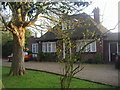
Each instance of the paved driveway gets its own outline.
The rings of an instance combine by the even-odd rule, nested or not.
[[[85,67],[82,71],[77,74],[76,74],[75,78],[76,77],[89,80],[103,83],[116,86],[120,85],[118,83],[119,80],[118,79],[118,71],[120,74],[120,71],[119,71],[115,69],[113,64],[98,64],[100,65],[94,64],[85,64],[81,66],[85,66]],[[62,74],[62,70],[63,64],[61,64],[54,62],[38,62],[28,61],[30,62],[25,62],[26,68],[36,69],[39,70],[48,71],[50,72]],[[11,64],[11,62],[6,61],[8,60],[3,60],[2,65],[5,66],[10,66]]]

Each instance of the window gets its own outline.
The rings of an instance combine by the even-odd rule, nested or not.
[[[42,52],[56,52],[56,42],[43,42],[42,45]]]
[[[91,44],[91,50],[92,52],[96,52],[96,41],[92,43]]]
[[[86,43],[83,41],[78,40],[76,44],[77,46],[76,47],[76,51],[79,52],[79,50],[83,48],[83,47]]]
[[[50,49],[52,49],[51,45],[53,44],[49,43],[48,44],[48,52],[49,52],[53,51]]]
[[[52,51],[55,52],[56,52],[56,43],[52,43]]]
[[[62,24],[62,30],[73,29],[74,29],[75,25],[74,27],[74,22],[70,21],[72,20],[66,20],[68,21],[63,21]]]
[[[76,52],[79,52],[83,47],[85,45],[91,41],[92,40],[87,40],[85,41],[81,40],[77,40],[76,43]],[[88,45],[87,45],[83,52],[96,52],[96,41],[92,43]]]
[[[47,43],[42,43],[42,52],[47,52]]]
[[[32,43],[32,53],[38,53],[38,43],[34,43],[33,45]]]

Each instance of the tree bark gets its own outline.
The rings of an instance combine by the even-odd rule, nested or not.
[[[11,76],[18,76],[26,74],[25,73],[24,57],[24,53],[23,48],[24,50],[25,35],[24,36],[25,32],[24,30],[20,31],[22,30],[16,30],[19,31],[19,34],[13,34],[13,46],[14,44],[13,49],[13,58],[11,68],[9,74]]]

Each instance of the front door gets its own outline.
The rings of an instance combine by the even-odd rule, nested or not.
[[[110,52],[111,62],[114,62],[115,60],[115,55],[117,51],[117,42],[111,42],[110,45]]]

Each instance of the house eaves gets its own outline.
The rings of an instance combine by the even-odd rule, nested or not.
[[[120,33],[108,33],[104,39],[106,41],[116,41],[120,40],[119,37],[119,35]]]

